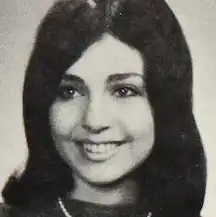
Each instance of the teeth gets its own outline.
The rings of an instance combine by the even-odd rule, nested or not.
[[[92,145],[92,152],[97,152],[97,146],[96,145]]]
[[[108,151],[111,149],[112,145],[113,144],[107,144],[105,147],[107,152]]]
[[[98,148],[99,152],[104,152],[106,150],[106,146],[103,144],[99,145]]]
[[[86,149],[88,151],[95,153],[101,153],[110,151],[116,148],[118,146],[115,144],[107,143],[109,144],[98,144],[100,145],[96,144],[98,145],[94,144],[84,144],[84,149]]]

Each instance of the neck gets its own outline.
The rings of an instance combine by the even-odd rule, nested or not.
[[[72,193],[68,194],[69,198],[75,199],[88,202],[106,205],[128,204],[135,204],[137,197],[138,194],[137,185],[135,181],[129,180],[125,180],[120,183],[112,184],[104,186],[100,185],[93,185],[86,182],[81,179],[76,177],[75,180],[75,188]]]

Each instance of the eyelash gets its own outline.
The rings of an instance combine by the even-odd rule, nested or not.
[[[58,98],[65,100],[73,99],[80,96],[81,96],[85,95],[80,91],[73,87],[69,86],[60,86],[60,87],[57,94]],[[79,96],[74,96],[76,92],[77,94],[78,92]]]
[[[114,95],[119,98],[126,98],[131,97],[140,96],[142,95],[142,91],[138,90],[136,87],[128,85],[117,85],[116,87],[115,85],[113,92],[112,90],[112,95]],[[122,93],[119,92],[123,90],[123,92],[124,90],[123,95],[121,95]],[[130,92],[129,94],[127,93]],[[118,95],[115,94],[117,93]]]
[[[130,85],[125,85],[126,84],[122,85],[116,85],[113,87],[112,87],[110,91],[112,95],[118,98],[125,98],[139,96],[143,96],[142,91],[138,90],[139,89],[135,87]],[[71,86],[60,86],[59,91],[58,89],[57,97],[63,100],[75,99],[77,97],[84,96],[85,94],[78,90],[78,89]],[[77,96],[75,96],[76,93],[80,94]],[[122,91],[124,92],[121,92]]]

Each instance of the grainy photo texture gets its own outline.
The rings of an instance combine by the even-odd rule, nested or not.
[[[206,159],[200,134],[193,113],[193,74],[192,59],[186,38],[174,13],[164,0],[60,0],[55,1],[38,26],[35,42],[27,64],[23,88],[23,117],[28,150],[28,159],[21,173],[12,173],[2,191],[3,202],[0,209],[1,217],[55,217],[139,217],[200,217],[205,195],[206,181]]]

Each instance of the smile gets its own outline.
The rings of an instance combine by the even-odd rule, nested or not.
[[[97,162],[100,162],[105,161],[111,158],[116,152],[119,148],[119,146],[123,145],[125,142],[104,142],[98,143],[100,142],[95,142],[88,140],[84,140],[86,141],[82,141],[76,142],[76,143],[82,151],[83,155],[89,160]]]
[[[105,144],[85,144],[83,145],[85,150],[89,151],[93,153],[104,153],[112,150],[116,148],[119,145],[112,143],[105,143],[107,144],[103,143]]]

